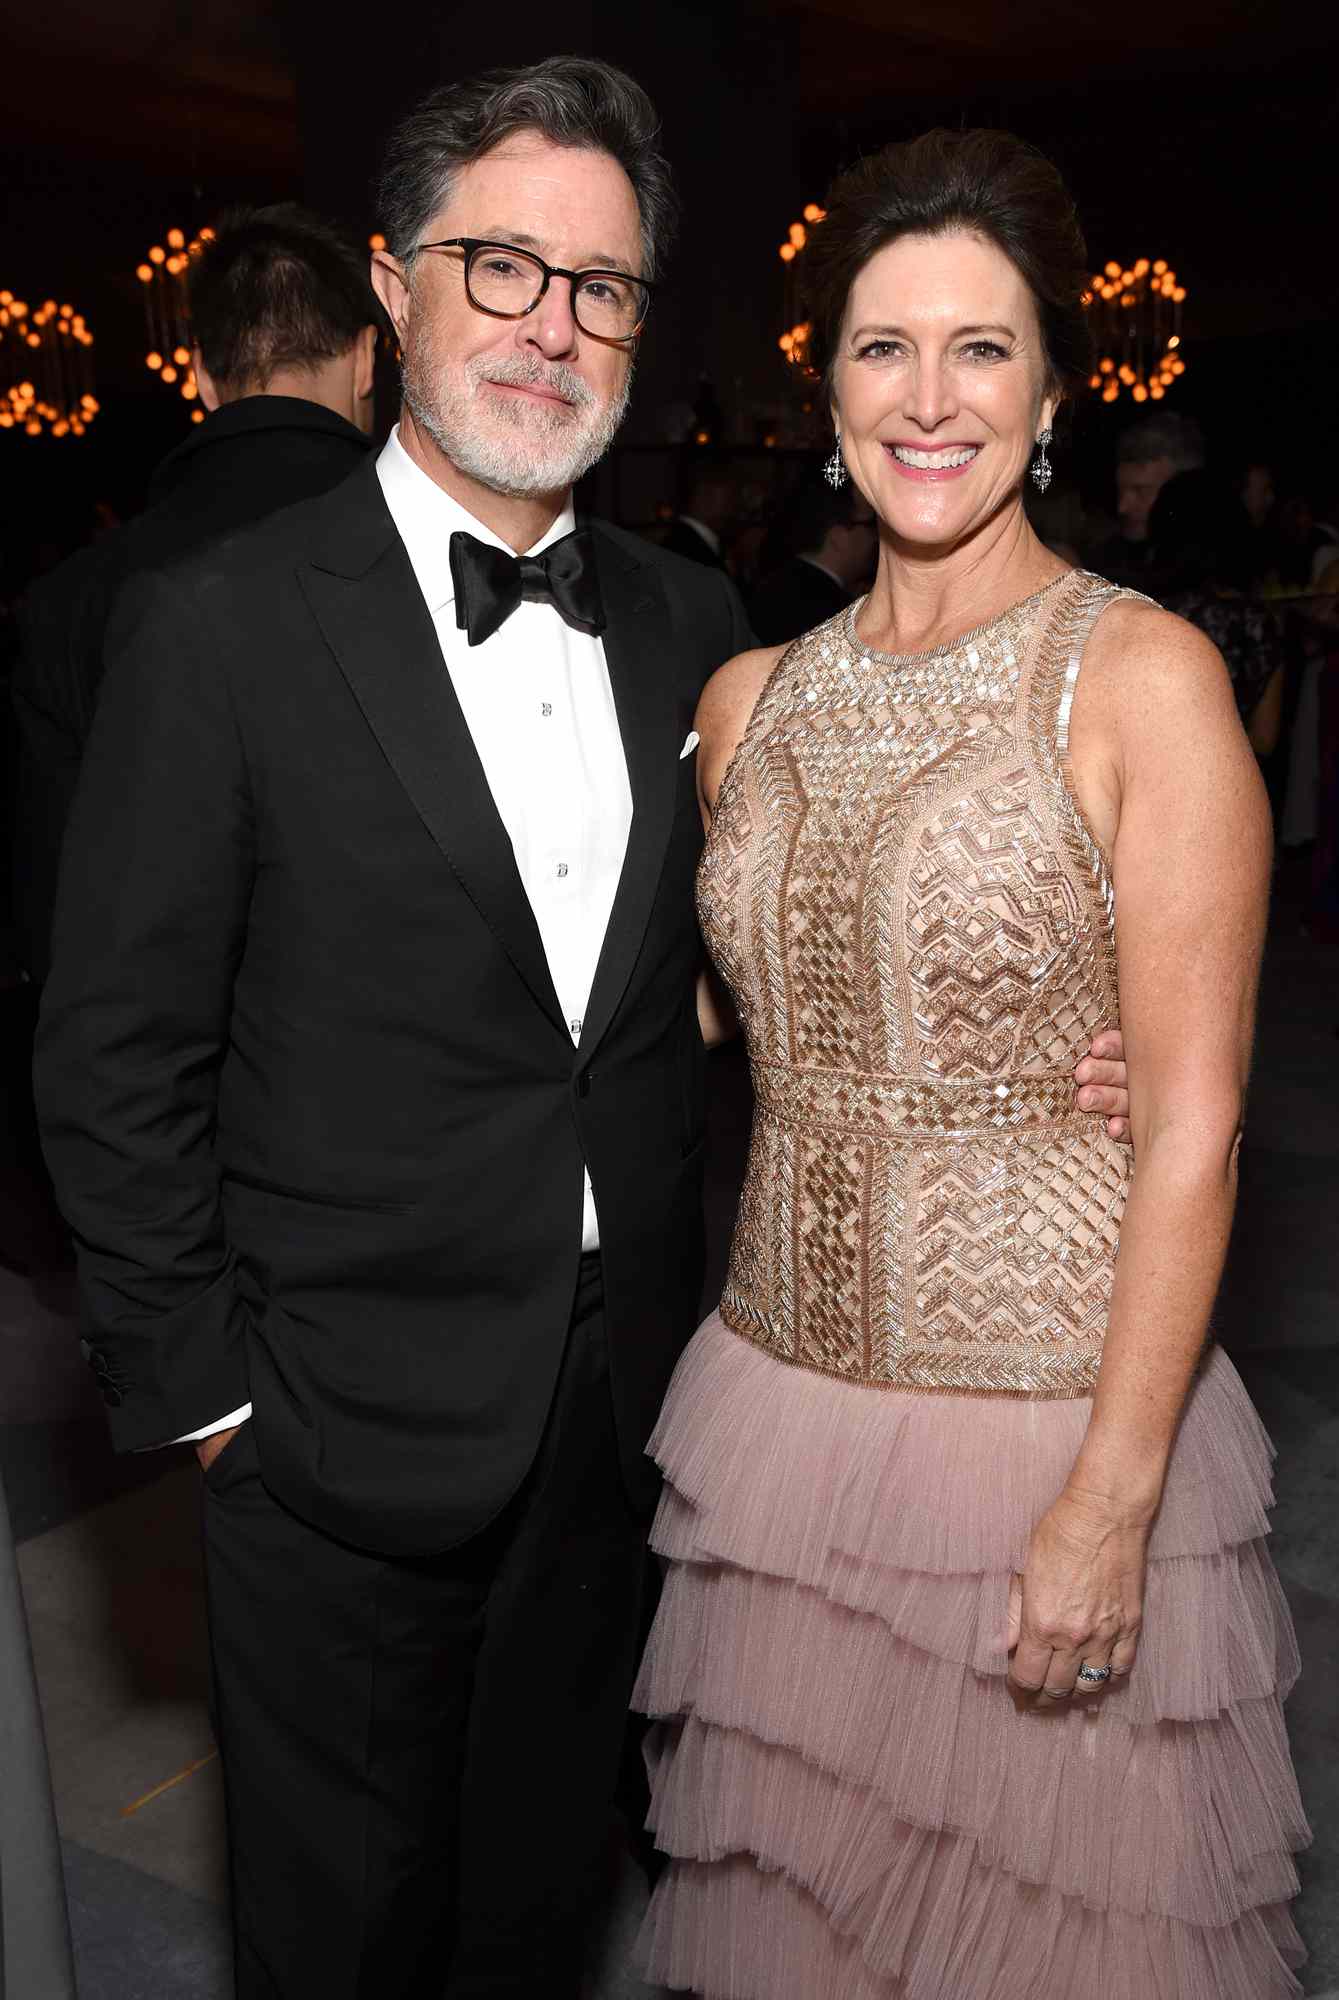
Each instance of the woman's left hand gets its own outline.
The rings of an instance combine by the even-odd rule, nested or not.
[[[1099,1687],[1086,1688],[1077,1678],[1080,1666],[1111,1669],[1112,1678],[1127,1675],[1133,1666],[1139,1635],[1150,1523],[1120,1519],[1104,1501],[1065,1491],[1033,1530],[1025,1574],[1011,1578],[1009,1616],[1010,1681],[1016,1690],[1034,1696],[1042,1706],[1065,1700],[1075,1692],[1101,1691]]]

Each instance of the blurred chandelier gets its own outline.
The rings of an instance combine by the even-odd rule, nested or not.
[[[205,412],[198,406],[199,388],[191,362],[192,347],[186,274],[191,260],[214,235],[213,229],[205,228],[188,241],[181,228],[169,229],[163,243],[152,246],[135,273],[144,289],[148,349],[144,362],[163,384],[176,388],[184,400],[195,405],[190,416],[193,423],[203,422]]]
[[[33,309],[7,289],[0,291],[0,429],[21,431],[27,435],[82,436],[100,408],[93,391],[92,348],[95,342],[82,317],[72,306],[49,299]]]
[[[1126,389],[1136,403],[1161,400],[1186,369],[1181,350],[1182,305],[1187,292],[1165,259],[1140,258],[1128,268],[1110,260],[1093,278],[1083,300],[1091,315],[1099,359],[1089,383],[1105,403],[1115,402]]]
[[[780,246],[778,253],[784,267],[784,296],[783,313],[785,328],[779,339],[778,345],[787,363],[812,379],[816,373],[810,364],[809,345],[812,334],[812,322],[804,316],[800,292],[798,265],[801,254],[807,245],[809,230],[825,218],[826,211],[811,201],[804,207],[802,219],[790,225],[787,238]]]

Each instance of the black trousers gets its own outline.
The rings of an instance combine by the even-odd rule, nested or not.
[[[263,1484],[246,1427],[205,1476],[205,1552],[215,1703],[228,1809],[238,2000],[576,2000],[590,1905],[601,1886],[645,1581],[647,1520],[631,1508],[618,1468],[598,1257],[586,1257],[555,1397],[536,1462],[504,1514],[470,1542],[433,1559],[384,1559],[336,1543],[279,1506]]]

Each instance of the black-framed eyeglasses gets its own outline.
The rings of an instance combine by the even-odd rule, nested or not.
[[[627,342],[640,331],[649,312],[653,283],[615,270],[593,268],[574,270],[551,266],[537,255],[501,241],[463,237],[420,244],[418,250],[459,248],[463,253],[466,292],[472,307],[484,313],[509,320],[526,316],[541,302],[553,277],[562,277],[570,282],[573,317],[580,329],[594,338]]]

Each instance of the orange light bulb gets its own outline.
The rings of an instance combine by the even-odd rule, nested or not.
[[[162,367],[160,379],[166,383],[175,383],[178,378],[178,371],[173,365],[169,364]]]
[[[159,245],[153,245],[148,254],[148,259],[152,265],[162,265],[166,259],[166,253]]]
[[[172,228],[167,234],[166,241],[169,247],[178,250],[184,247],[186,239],[182,230],[178,228]]]
[[[151,351],[146,357],[146,366],[153,371],[157,371],[163,369],[163,356],[155,351]]]

